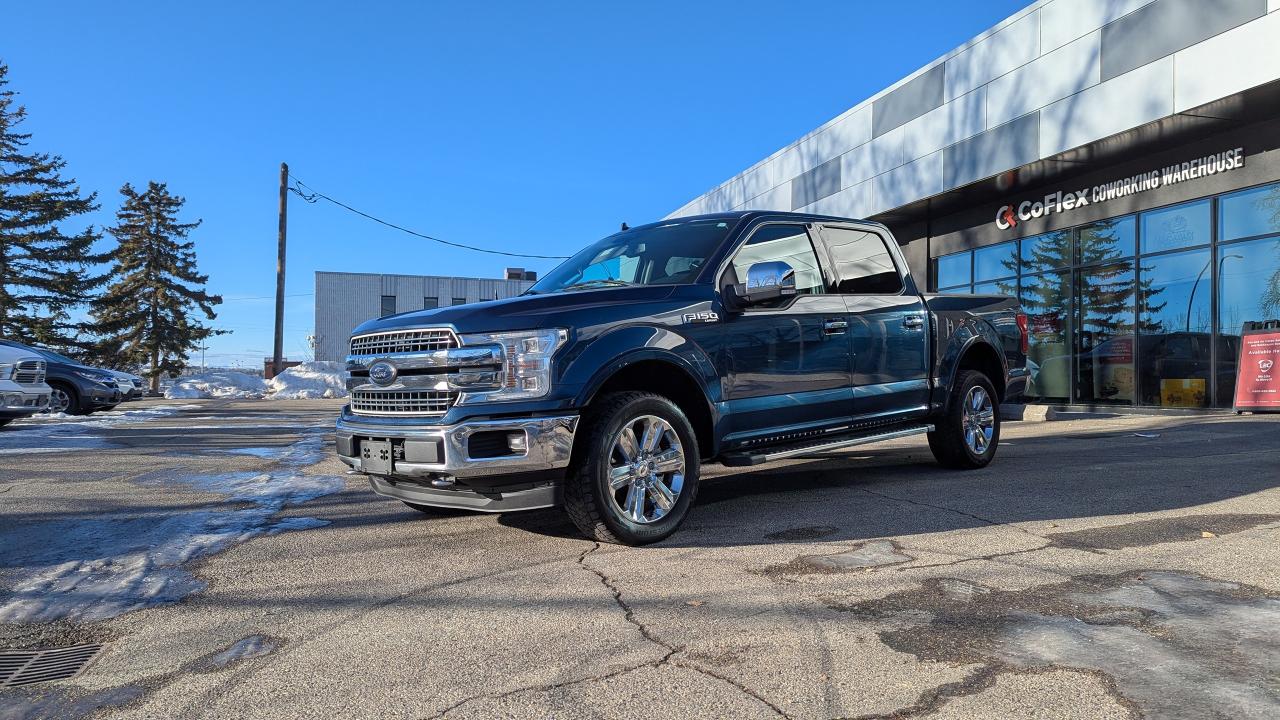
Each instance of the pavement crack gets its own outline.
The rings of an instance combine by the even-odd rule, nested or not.
[[[621,590],[606,573],[587,564],[586,558],[600,548],[599,542],[594,542],[592,547],[584,551],[578,558],[578,564],[598,577],[603,585],[610,591],[617,606],[623,611],[626,621],[635,626],[646,640],[674,653],[679,648],[659,638],[654,634],[638,619],[634,610],[623,598]]]
[[[944,511],[970,518],[991,526],[1003,526],[1012,528],[1023,533],[1042,540],[1048,539],[1019,525],[1008,522],[994,520],[975,514],[949,507],[887,494],[861,487],[857,489],[865,493],[881,498]]]
[[[727,676],[701,667],[686,661],[673,660],[669,663],[677,667],[690,670],[711,678],[718,680],[731,686],[769,708],[780,717],[791,720],[792,716],[756,691],[745,685]]]

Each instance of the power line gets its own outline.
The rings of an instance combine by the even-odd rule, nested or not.
[[[294,181],[294,185],[288,189],[307,202],[313,204],[320,198],[360,216],[396,230],[424,239],[448,246],[484,253],[508,257],[559,260],[567,259],[567,256],[555,256],[515,253],[477,247],[445,240],[409,229],[382,219],[348,205],[334,198],[313,189],[295,176],[290,173],[289,177]]]

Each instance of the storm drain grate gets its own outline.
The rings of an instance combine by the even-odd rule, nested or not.
[[[85,644],[68,647],[31,650],[8,650],[0,651],[0,688],[13,687],[37,683],[71,678],[79,674],[96,656],[102,649],[101,644]]]

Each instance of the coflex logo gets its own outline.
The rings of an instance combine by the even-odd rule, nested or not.
[[[1259,368],[1261,372],[1265,374],[1270,372],[1274,365],[1274,361],[1270,359],[1263,359],[1258,361]]]
[[[1016,208],[1012,205],[1004,205],[997,211],[995,223],[1000,230],[1008,230],[1017,226],[1019,222],[1042,217],[1058,212],[1068,211],[1090,204],[1087,188],[1078,191],[1056,192],[1045,196],[1042,200],[1021,202]]]

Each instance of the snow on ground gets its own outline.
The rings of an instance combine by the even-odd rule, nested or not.
[[[89,416],[74,416],[63,413],[53,414],[37,414],[18,421],[0,431],[0,455],[59,452],[67,450],[107,448],[107,442],[100,436],[85,433],[94,429],[159,419],[189,410],[199,409],[199,405],[169,405],[148,408],[102,411]]]
[[[218,371],[178,378],[166,391],[164,396],[168,399],[250,398],[263,396],[267,389],[265,381],[259,377],[236,371]]]
[[[235,371],[211,372],[177,379],[165,392],[165,397],[171,399],[248,398],[265,397],[271,399],[341,398],[347,396],[345,370],[342,363],[330,361],[313,361],[289,368],[276,377],[265,381],[258,377]]]
[[[201,492],[223,495],[224,502],[248,506],[229,509],[215,505],[197,510],[150,514],[106,513],[80,519],[54,520],[20,530],[0,530],[0,565],[14,570],[6,578],[14,593],[0,608],[0,623],[48,622],[59,619],[101,620],[153,605],[174,602],[204,587],[182,564],[213,554],[257,536],[321,526],[328,522],[308,517],[275,518],[282,509],[343,490],[345,481],[338,477],[306,474],[303,469],[317,460],[324,441],[320,432],[312,431],[290,447],[270,471],[197,474],[156,473],[141,482],[153,485],[182,485]]]
[[[347,396],[345,367],[343,363],[331,361],[311,361],[285,370],[279,375],[267,382],[269,398],[276,399],[342,398]]]

